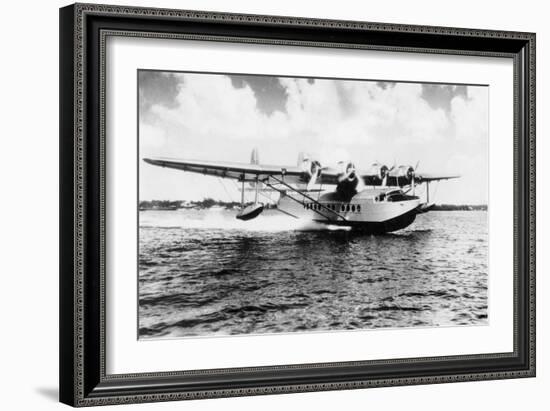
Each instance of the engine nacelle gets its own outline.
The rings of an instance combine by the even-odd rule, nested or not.
[[[389,169],[386,165],[381,164],[377,163],[375,163],[371,165],[371,166],[367,171],[366,176],[372,179],[378,180],[378,182],[382,182],[387,175],[388,175]]]
[[[400,165],[389,173],[390,176],[396,178],[397,185],[401,186],[411,184],[414,178],[415,170],[412,166]]]
[[[307,157],[304,157],[301,165],[303,172],[303,180],[309,184],[315,184],[316,180],[321,176],[322,172],[322,167],[320,162],[315,160],[311,160]]]
[[[349,201],[353,196],[359,192],[360,184],[361,182],[359,177],[357,176],[355,167],[353,163],[345,163],[341,162],[338,164],[341,170],[341,173],[338,177],[338,183],[336,187],[336,190],[339,196],[345,201]]]

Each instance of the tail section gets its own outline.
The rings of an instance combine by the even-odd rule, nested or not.
[[[253,149],[251,153],[251,159],[250,164],[256,165],[259,164],[259,156],[258,149],[257,147]]]

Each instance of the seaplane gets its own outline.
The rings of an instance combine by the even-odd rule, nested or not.
[[[221,178],[237,180],[241,185],[241,209],[235,217],[244,221],[256,218],[265,210],[265,204],[258,201],[258,195],[265,189],[280,193],[275,209],[293,218],[311,220],[324,224],[350,227],[355,230],[373,234],[381,234],[401,230],[412,224],[418,214],[425,213],[434,208],[434,203],[430,203],[429,184],[435,181],[454,179],[461,176],[453,174],[431,174],[417,171],[419,163],[414,167],[410,165],[394,165],[390,167],[377,162],[363,170],[357,169],[353,163],[341,161],[334,166],[324,166],[318,161],[303,153],[299,154],[296,166],[263,165],[259,163],[258,150],[253,149],[250,164],[221,161],[208,161],[165,158],[142,158],[148,164]],[[246,183],[255,191],[255,199],[252,204],[246,205],[244,196]],[[422,184],[426,184],[425,201],[416,195],[417,188]]]

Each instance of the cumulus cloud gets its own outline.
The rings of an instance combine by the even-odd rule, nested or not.
[[[286,101],[283,110],[268,113],[258,108],[261,104],[257,98],[257,93],[246,82],[235,88],[230,76],[187,74],[182,77],[174,108],[158,103],[149,108],[163,124],[177,127],[191,135],[206,137],[223,135],[231,139],[277,139],[311,137],[325,141],[336,140],[343,143],[363,143],[387,139],[410,142],[429,141],[452,135],[455,126],[460,139],[467,134],[466,125],[471,128],[477,127],[486,115],[486,108],[478,95],[484,91],[472,92],[473,96],[456,95],[451,101],[450,115],[442,108],[433,108],[423,96],[424,91],[421,84],[398,83],[391,87],[383,87],[373,82],[318,80],[312,83],[306,79],[280,78],[279,83],[284,88]],[[478,134],[485,135],[482,130]]]
[[[147,114],[141,116],[140,133],[143,137],[143,153],[179,157],[247,161],[251,148],[259,147],[262,152],[262,161],[293,164],[299,151],[306,151],[323,161],[335,162],[338,156],[355,162],[359,168],[366,167],[373,161],[415,163],[420,160],[422,165],[431,167],[429,171],[449,171],[449,163],[461,169],[455,171],[467,174],[486,168],[488,128],[488,91],[486,87],[460,87],[434,86],[427,90],[422,84],[408,83],[380,83],[365,81],[351,81],[291,78],[271,78],[263,84],[261,79],[237,78],[221,75],[183,73],[178,75],[175,95],[169,94],[171,104],[166,104],[157,98],[148,100]],[[468,158],[461,163],[450,160],[457,158]],[[476,192],[487,191],[485,185]]]
[[[470,88],[468,98],[456,97],[452,99],[450,115],[454,125],[456,138],[460,140],[475,141],[486,140],[488,136],[488,100],[487,89],[482,87]]]

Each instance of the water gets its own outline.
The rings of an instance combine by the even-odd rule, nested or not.
[[[374,236],[310,223],[305,224],[271,210],[246,223],[235,219],[235,212],[223,210],[140,211],[139,272],[139,338],[154,338],[366,329],[386,327],[422,327],[478,325],[488,324],[487,287],[487,213],[482,211],[432,212],[419,216],[411,226],[396,233]]]

